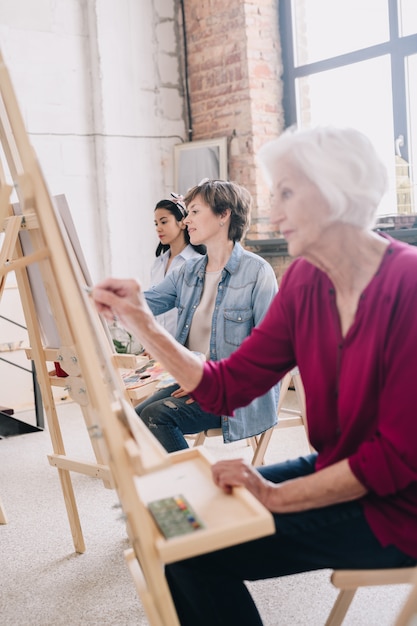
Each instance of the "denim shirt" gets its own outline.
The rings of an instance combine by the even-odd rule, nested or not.
[[[222,272],[218,287],[211,327],[210,346],[210,360],[218,360],[229,357],[251,332],[252,328],[260,323],[278,289],[275,275],[270,264],[259,256],[244,249],[239,243],[235,243],[232,253]],[[191,259],[170,273],[162,282],[146,291],[144,295],[154,315],[158,315],[167,311],[174,307],[178,308],[178,323],[175,337],[182,345],[186,342],[194,313],[200,301],[204,285],[205,271],[208,259],[206,255],[196,259]],[[233,417],[222,416],[223,439],[226,443],[259,434],[277,423],[277,405],[279,393],[279,384],[261,397],[257,398],[247,406],[235,410]]]
[[[188,260],[194,258],[201,258],[201,256],[189,243],[180,253],[174,256],[167,271],[166,268],[170,255],[170,251],[168,250],[156,258],[151,269],[151,286],[159,283],[177,267],[179,267]],[[175,336],[178,320],[177,310],[174,308],[169,311],[157,317],[158,322],[171,334]]]

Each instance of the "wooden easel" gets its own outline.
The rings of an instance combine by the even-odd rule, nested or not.
[[[5,510],[2,503],[1,498],[0,500],[0,524],[6,524],[7,522],[7,518]]]
[[[11,186],[7,185],[2,174],[0,189],[0,225],[6,233],[0,255],[0,281],[9,270],[16,273],[31,343],[32,357],[35,362],[52,440],[56,464],[61,480],[77,551],[82,551],[84,546],[69,473],[74,470],[99,476],[115,485],[124,512],[132,548],[126,552],[126,559],[152,626],[179,626],[178,620],[164,574],[164,564],[266,535],[274,532],[273,518],[267,510],[243,488],[236,489],[231,496],[226,495],[215,486],[211,478],[211,462],[201,448],[195,448],[168,455],[159,443],[137,417],[113,363],[107,339],[103,334],[99,318],[83,286],[83,278],[59,216],[50,197],[34,152],[28,140],[7,71],[0,56],[0,131],[2,144],[22,211],[22,216],[13,215],[10,205]],[[63,367],[70,375],[74,393],[82,398],[89,434],[103,465],[79,463],[66,458],[45,362],[50,358],[55,361],[56,352],[45,358],[48,347],[44,346],[37,322],[34,298],[27,271],[32,264],[38,265],[45,291],[60,337],[59,353]],[[159,531],[150,514],[147,506],[150,500],[174,496],[180,493],[186,498],[204,523],[204,527],[193,533],[166,539]],[[18,237],[23,228],[30,235],[33,251],[24,255]]]

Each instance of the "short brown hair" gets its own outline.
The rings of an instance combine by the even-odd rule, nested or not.
[[[240,241],[244,236],[250,225],[250,218],[252,206],[252,197],[248,190],[237,183],[220,180],[212,180],[206,179],[189,190],[185,196],[184,201],[187,207],[196,196],[200,196],[210,207],[215,215],[221,215],[229,208],[231,212],[231,216],[228,235],[229,240],[236,241]]]

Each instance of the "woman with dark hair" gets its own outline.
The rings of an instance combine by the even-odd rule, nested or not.
[[[190,242],[188,231],[184,222],[187,212],[181,197],[171,193],[173,200],[166,199],[160,200],[156,205],[154,211],[154,222],[159,241],[156,251],[156,258],[151,269],[151,286],[157,285],[174,269],[180,266],[189,259],[198,258],[205,253],[205,246],[193,246]],[[177,309],[174,308],[157,316],[158,322],[173,335],[175,335],[177,324]]]

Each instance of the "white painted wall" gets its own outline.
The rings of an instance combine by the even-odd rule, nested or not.
[[[51,194],[65,194],[67,198],[90,272],[94,282],[107,275],[137,277],[146,287],[157,243],[153,223],[153,209],[156,202],[169,194],[173,186],[173,146],[185,139],[184,107],[179,58],[180,47],[175,0],[0,0],[0,48],[13,83],[30,140],[35,149]],[[7,325],[0,325],[0,343],[14,340],[16,333]],[[1,367],[2,388],[9,385],[7,368]],[[8,295],[7,314],[12,315],[15,296]]]
[[[153,225],[153,207],[157,200],[169,193],[173,184],[173,146],[185,137],[184,108],[180,79],[177,31],[174,0],[35,0],[0,0],[0,47],[13,82],[28,133],[38,155],[51,194],[66,194],[89,267],[95,281],[110,273],[121,276],[134,275],[146,282],[156,243]]]

